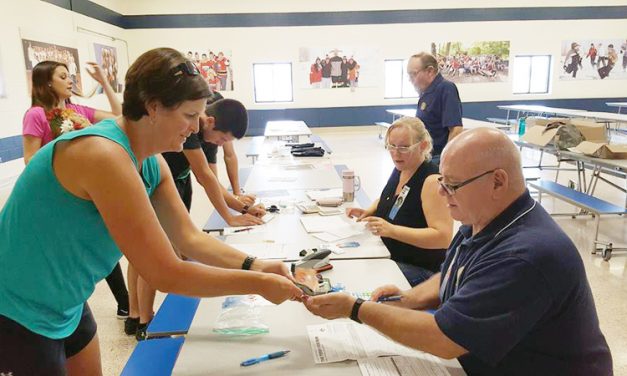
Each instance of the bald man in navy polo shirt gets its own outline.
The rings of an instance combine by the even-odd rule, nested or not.
[[[549,215],[529,194],[525,187],[519,152],[505,134],[497,130],[482,128],[464,132],[449,143],[442,155],[439,193],[446,197],[451,216],[463,224],[451,243],[440,273],[406,292],[390,284],[373,291],[372,301],[363,302],[348,294],[340,293],[310,297],[306,301],[307,308],[313,313],[329,319],[347,317],[371,326],[399,343],[445,358],[457,358],[468,375],[536,375],[601,376],[612,375],[612,358],[606,341],[600,330],[596,309],[581,257],[574,244]],[[400,295],[400,302],[376,304],[380,296]],[[436,309],[434,316],[420,310]]]
[[[439,71],[437,60],[430,54],[422,52],[412,56],[408,61],[407,72],[411,81],[419,95],[419,100],[417,106],[416,116],[423,121],[433,140],[432,161],[439,165],[440,155],[445,145],[462,131],[462,107],[458,89],[454,83],[443,78]]]

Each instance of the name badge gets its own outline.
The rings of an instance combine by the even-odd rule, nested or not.
[[[390,220],[394,220],[400,209],[404,203],[407,196],[410,190],[410,187],[406,186],[404,186],[395,203],[390,212],[388,216]]]

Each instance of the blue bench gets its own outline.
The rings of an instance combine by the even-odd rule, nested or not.
[[[166,297],[152,320],[146,330],[146,334],[147,338],[159,336],[179,335],[186,334],[188,331],[199,304],[200,298],[183,296],[169,293]]]
[[[355,192],[355,199],[359,204],[362,208],[368,208],[371,204],[372,202],[363,189],[359,189],[359,190]],[[342,170],[343,171],[349,168],[347,166],[342,164],[343,165],[336,165],[334,166],[336,170],[341,179],[342,174]]]
[[[516,126],[517,124],[517,120],[515,119],[496,118],[492,117],[488,117],[487,120],[492,123],[504,125],[509,127],[512,126]]]
[[[263,148],[263,144],[265,137],[263,136],[256,136],[252,138],[248,148],[246,152],[246,156],[251,158],[252,164],[256,164],[255,163],[261,153]]]
[[[486,120],[495,124],[496,124],[496,128],[509,130],[513,127],[517,127],[517,121],[516,119],[512,119],[498,118],[490,117],[486,119]]]
[[[216,210],[214,209],[208,220],[203,227],[203,231],[207,232],[216,231],[221,231],[228,226],[224,220]],[[244,186],[252,171],[252,167],[245,167],[239,169],[239,174],[240,182],[241,186]],[[232,213],[236,215],[240,213],[232,210]],[[228,188],[231,189],[231,187]]]
[[[538,201],[541,203],[542,193],[546,193],[559,199],[593,214],[595,218],[595,229],[592,254],[596,254],[600,250],[602,253],[603,259],[607,261],[611,258],[612,250],[618,250],[618,248],[613,248],[612,243],[598,241],[598,235],[601,215],[623,215],[627,214],[627,209],[615,205],[590,195],[567,187],[551,181],[541,179],[534,182],[528,182],[528,185],[538,191]],[[603,245],[600,249],[596,245]],[[570,214],[574,219],[575,214]]]
[[[154,339],[139,341],[122,371],[121,376],[143,376],[147,375],[154,376],[170,376],[172,372],[184,341],[184,337],[177,337],[175,338]]]
[[[376,124],[379,128],[379,134],[378,136],[380,140],[381,138],[382,140],[384,129],[386,133],[387,131],[391,125],[390,123],[384,122],[375,122],[375,126]]]

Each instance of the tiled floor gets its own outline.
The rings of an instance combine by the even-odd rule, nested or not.
[[[559,217],[557,221],[578,246],[585,265],[596,303],[602,328],[613,354],[616,375],[627,375],[627,330],[622,320],[627,318],[627,254],[616,253],[608,263],[590,253],[593,224],[592,219]],[[315,129],[315,133],[321,135],[334,151],[333,162],[345,164],[352,168],[361,176],[363,188],[372,199],[378,196],[392,169],[392,164],[374,127],[353,127]],[[102,357],[105,375],[118,375],[126,362],[135,344],[135,340],[122,334],[123,322],[115,319],[115,302],[105,283],[100,283],[89,301],[98,323]],[[609,239],[616,244],[627,244],[627,219],[619,217],[613,218],[602,218],[601,235],[602,239]],[[202,226],[211,212],[211,205],[200,187],[196,186],[192,211],[192,217],[197,225]],[[624,203],[624,194],[600,182],[597,191],[598,196],[619,205]],[[545,197],[542,204],[550,210],[566,211],[573,208]],[[236,144],[240,158],[240,166],[248,166],[249,162],[244,156],[248,140],[244,139]],[[535,156],[531,151],[524,151],[523,156],[527,162],[531,162]],[[559,180],[564,184],[569,178],[574,180],[574,176],[562,173]],[[221,164],[221,181],[227,182],[223,164]],[[554,172],[546,171],[541,174],[547,178],[553,178]],[[164,297],[160,296],[157,301],[156,308]],[[210,364],[205,371],[211,373]],[[123,268],[126,269],[126,262],[123,258]]]

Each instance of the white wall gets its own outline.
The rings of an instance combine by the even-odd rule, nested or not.
[[[393,104],[413,104],[415,100],[383,100],[383,58],[405,58],[415,52],[428,49],[430,42],[450,41],[511,40],[511,54],[548,53],[558,60],[562,41],[569,38],[595,39],[627,37],[627,20],[542,21],[414,24],[301,27],[124,30],[38,0],[23,0],[18,3],[7,0],[0,0],[2,11],[0,15],[0,67],[4,74],[8,96],[0,99],[0,115],[3,120],[0,130],[0,138],[21,134],[22,116],[30,104],[27,87],[20,33],[41,35],[41,39],[66,44],[69,39],[78,49],[82,63],[94,57],[93,42],[117,46],[121,76],[126,72],[127,50],[124,40],[128,41],[128,57],[131,61],[150,48],[168,46],[183,50],[208,48],[231,50],[236,90],[226,95],[239,99],[252,109],[361,106]],[[308,11],[377,9],[428,8],[437,6],[431,3],[402,0],[391,0],[384,3],[377,0],[346,0],[341,2],[329,0],[314,2],[275,0],[243,0],[234,2],[190,0],[186,1],[146,0],[96,0],[102,5],[124,14],[177,13],[194,13]],[[338,45],[373,48],[378,54],[378,86],[362,87],[352,94],[346,90],[315,90],[303,88],[309,74],[299,68],[298,51],[300,47],[331,47]],[[294,71],[294,103],[259,106],[253,102],[252,63],[291,60]],[[554,65],[552,93],[541,98],[575,98],[620,97],[627,95],[624,80],[585,81],[557,81],[556,76],[559,63]],[[511,82],[500,83],[459,85],[463,101],[482,101],[539,98],[511,95]],[[625,5],[625,1],[611,0],[531,0],[527,2],[517,0],[501,2],[499,6],[568,6]],[[443,0],[437,3],[438,8],[465,7],[491,7],[494,3],[484,0],[468,3],[460,0]],[[108,104],[103,94],[83,102],[107,110]],[[79,31],[79,27],[88,29],[120,39],[114,40]],[[94,84],[83,69],[84,88],[87,92]]]
[[[204,49],[221,50],[231,50],[236,90],[226,95],[240,100],[251,109],[363,106],[391,104],[414,104],[416,99],[388,100],[383,99],[383,59],[405,58],[418,51],[428,51],[431,42],[455,41],[510,40],[511,56],[519,54],[551,54],[554,58],[551,94],[540,96],[512,95],[511,81],[496,83],[459,85],[461,99],[466,102],[548,98],[580,98],[621,97],[627,95],[625,88],[626,80],[561,81],[556,78],[561,67],[560,60],[562,40],[579,39],[599,39],[627,37],[627,20],[583,20],[579,21],[536,21],[412,24],[301,27],[184,29],[161,29],[127,30],[132,59],[148,49],[163,46],[178,48],[183,51]],[[361,87],[352,94],[347,90],[319,90],[303,88],[302,82],[308,82],[308,72],[299,68],[298,53],[300,47],[321,47],[330,48],[337,45],[348,46],[367,46],[378,51],[377,87]],[[252,67],[253,62],[280,62],[289,61],[293,62],[294,102],[277,104],[255,104],[253,100]]]
[[[127,68],[127,49],[123,42],[84,32],[76,31],[80,28],[92,30],[120,39],[125,39],[125,30],[66,10],[39,0],[19,0],[21,1],[0,0],[1,5],[0,20],[0,65],[5,81],[7,98],[0,98],[0,138],[21,134],[23,113],[30,107],[30,97],[27,90],[27,80],[21,42],[21,36],[77,48],[82,66],[86,61],[95,59],[94,42],[117,47],[119,64],[123,74]],[[105,95],[97,95],[88,100],[77,100],[76,102],[87,103],[97,108],[108,110],[109,106]],[[95,83],[83,68],[82,72],[84,92],[89,92]]]

